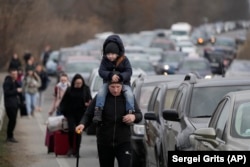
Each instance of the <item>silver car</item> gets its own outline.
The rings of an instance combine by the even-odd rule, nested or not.
[[[250,90],[245,91],[231,92],[224,96],[224,98],[220,101],[215,110],[209,124],[208,128],[202,128],[195,131],[190,137],[190,141],[193,146],[195,150],[206,150],[210,151],[231,150],[250,150]]]

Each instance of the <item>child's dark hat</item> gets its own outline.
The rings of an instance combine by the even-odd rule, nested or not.
[[[114,53],[120,55],[120,50],[118,44],[117,44],[114,42],[109,42],[104,49],[104,54],[107,55],[109,53]]]

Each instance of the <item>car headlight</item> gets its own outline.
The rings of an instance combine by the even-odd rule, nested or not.
[[[145,131],[145,126],[143,125],[138,125],[134,124],[133,129],[133,130],[136,135],[144,135]]]
[[[169,65],[164,65],[164,69],[167,70],[169,69]]]
[[[203,78],[207,79],[211,79],[212,77],[212,75],[207,75]]]

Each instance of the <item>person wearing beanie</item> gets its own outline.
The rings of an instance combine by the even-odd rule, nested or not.
[[[134,96],[131,88],[131,84],[130,82],[132,74],[132,68],[130,62],[126,56],[125,55],[125,51],[123,43],[121,39],[118,35],[111,35],[107,37],[108,38],[104,41],[103,48],[103,55],[101,63],[98,71],[100,76],[103,80],[103,85],[99,90],[96,96],[96,105],[93,120],[94,124],[102,121],[102,115],[103,107],[105,104],[105,99],[107,95],[108,91],[108,83],[109,81],[114,82],[121,82],[123,83],[122,90],[126,99],[126,109],[127,113],[135,112],[134,111]]]
[[[139,123],[142,119],[142,114],[135,100],[135,111],[132,113],[127,113],[126,108],[126,99],[122,90],[123,85],[120,81],[115,82],[111,81],[112,82],[108,82],[108,91],[106,98],[106,102],[103,109],[102,123],[97,124],[96,134],[97,140],[97,145],[98,155],[100,167],[114,167],[114,160],[116,157],[119,167],[130,167],[131,158],[132,158],[131,154],[132,149],[131,142],[131,135],[130,128],[132,123]],[[95,109],[96,96],[90,104],[80,122],[75,129],[76,132],[80,134],[84,130],[92,123],[92,119],[94,115]]]

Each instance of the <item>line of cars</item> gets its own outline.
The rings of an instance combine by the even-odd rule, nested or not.
[[[216,137],[216,127],[213,131],[209,126],[213,123],[210,123],[218,109],[222,109],[222,105],[216,109],[216,105],[220,106],[219,102],[227,93],[237,91],[250,90],[250,80],[242,77],[231,77],[225,78],[221,77],[209,79],[199,79],[196,74],[191,73],[187,75],[181,75],[171,80],[172,75],[166,76],[163,75],[156,79],[151,76],[152,80],[150,81],[149,76],[142,76],[133,83],[134,92],[142,109],[144,116],[144,120],[140,125],[135,125],[131,128],[133,149],[133,166],[150,166],[163,167],[168,165],[168,151],[179,150],[177,151],[198,150],[203,150],[204,144],[207,145],[207,140],[212,140],[209,147],[215,146],[214,143],[220,143],[214,140],[220,140]],[[241,123],[237,123],[237,133],[241,134],[244,131],[243,137],[249,138],[250,127],[244,123],[244,130],[241,131]],[[238,103],[230,101],[231,105],[238,105]],[[221,116],[221,118],[227,119],[229,117]],[[150,85],[149,90],[146,85]],[[242,118],[242,113],[238,119]],[[144,103],[140,103],[145,99]],[[235,107],[231,107],[232,111]],[[160,77],[164,78],[161,81]],[[169,76],[169,81],[166,80]],[[226,142],[221,142],[220,145],[224,143]],[[217,145],[215,150],[216,150],[219,145]],[[250,116],[250,110],[248,110]],[[225,126],[227,130],[229,128]]]

